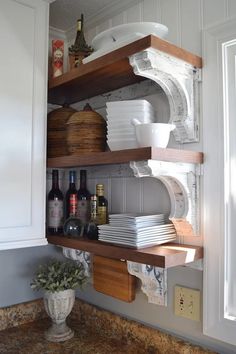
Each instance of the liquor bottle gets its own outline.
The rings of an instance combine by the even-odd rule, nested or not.
[[[108,202],[106,198],[104,196],[104,185],[102,184],[97,184],[96,187],[96,194],[98,198],[97,210],[98,216],[98,225],[107,224],[108,222]]]
[[[75,217],[77,214],[77,198],[76,179],[76,171],[69,171],[69,187],[66,193],[65,214],[66,219],[70,217]]]
[[[86,224],[85,229],[85,236],[86,236],[90,239],[98,239],[98,226],[97,228],[98,222],[98,218],[97,207],[98,197],[95,195],[91,195],[90,206],[90,219],[88,223]]]
[[[62,234],[63,232],[63,195],[60,189],[59,190],[58,174],[58,170],[53,170],[52,173],[52,187],[49,193],[48,194],[48,223],[47,221],[48,232],[51,234]]]
[[[80,187],[77,193],[78,202],[77,207],[77,216],[85,225],[90,219],[90,199],[91,195],[87,188],[87,171],[85,170],[80,170]]]

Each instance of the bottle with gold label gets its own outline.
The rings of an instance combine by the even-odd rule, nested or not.
[[[102,184],[97,184],[96,187],[96,194],[98,199],[97,204],[98,223],[98,225],[107,224],[108,222],[108,202],[106,198],[104,196],[104,185]]]
[[[92,239],[97,240],[98,238],[98,228],[97,226],[99,221],[98,220],[98,209],[97,207],[98,199],[97,195],[91,195],[90,206],[91,217],[89,222],[85,225],[85,229],[84,232],[88,239]]]
[[[71,69],[82,64],[82,60],[90,54],[92,53],[93,49],[88,45],[87,44],[84,35],[84,21],[83,14],[81,14],[81,18],[77,20],[77,29],[76,38],[74,44],[69,47],[69,53],[70,69]]]
[[[77,215],[77,198],[76,179],[76,171],[69,171],[69,187],[66,193],[65,204],[65,218],[74,217]]]

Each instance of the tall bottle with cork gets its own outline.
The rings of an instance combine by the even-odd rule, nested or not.
[[[108,222],[108,202],[104,195],[104,185],[102,184],[97,184],[96,187],[96,194],[98,199],[97,202],[97,209],[98,221],[98,225],[107,224]]]
[[[48,232],[51,234],[62,234],[63,232],[63,195],[59,187],[58,170],[52,170],[52,187],[49,193],[48,194],[48,205],[47,226]]]
[[[69,47],[69,53],[70,69],[72,69],[78,66],[83,63],[82,62],[83,58],[87,57],[93,51],[91,47],[87,44],[84,35],[84,31],[83,27],[84,23],[84,18],[82,13],[80,18],[77,21],[77,29],[76,38],[74,44]]]
[[[91,195],[90,208],[90,218],[89,222],[85,225],[85,236],[87,236],[87,238],[95,240],[98,239],[98,211],[97,207],[98,197],[95,195]]]
[[[69,187],[66,193],[65,214],[66,219],[70,217],[75,217],[77,214],[77,198],[76,179],[76,171],[69,171]]]
[[[90,199],[91,195],[87,188],[87,171],[85,170],[80,170],[80,187],[77,194],[78,201],[77,208],[77,216],[85,225],[90,219]]]

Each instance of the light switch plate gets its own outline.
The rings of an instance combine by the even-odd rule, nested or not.
[[[187,318],[192,320],[199,321],[200,321],[200,290],[188,288],[177,285],[175,286],[174,305],[174,312],[176,316],[179,316]]]

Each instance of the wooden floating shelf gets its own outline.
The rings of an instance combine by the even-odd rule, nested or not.
[[[130,66],[128,57],[134,54],[142,51],[148,48],[152,48],[161,51],[185,61],[195,67],[202,68],[202,59],[195,55],[153,35],[149,35],[125,46],[102,56],[86,64],[84,64],[58,77],[49,80],[48,99],[49,103],[61,105],[65,103],[71,104],[110,91],[139,82],[146,78],[134,74],[131,66]]]
[[[158,246],[148,247],[150,248],[136,249],[128,248],[104,243],[104,242],[69,237],[67,236],[47,236],[47,241],[51,244],[57,245],[89,252],[96,255],[116,259],[123,259],[135,262],[157,266],[163,268],[168,268],[187,264],[188,263],[196,261],[203,258],[203,247],[199,246],[185,245],[184,244],[168,243]]]
[[[52,158],[48,158],[47,163],[47,168],[66,168],[80,166],[106,165],[127,163],[131,161],[139,161],[152,159],[155,160],[173,162],[192,163],[196,164],[203,163],[203,153],[199,152],[185,150],[181,150],[166,148],[167,149],[161,148],[144,147],[144,148],[131,149],[115,151],[111,151],[96,153],[88,154],[79,156],[73,155]]]

